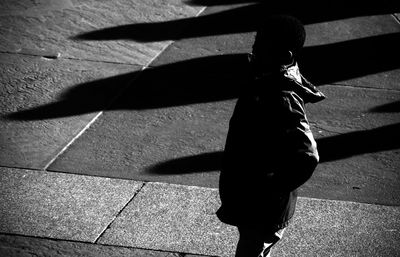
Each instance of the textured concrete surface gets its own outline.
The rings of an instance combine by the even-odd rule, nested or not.
[[[219,204],[218,192],[214,189],[193,187],[156,183],[147,183],[135,198],[101,237],[98,243],[151,249],[182,252],[207,255],[228,256],[233,256],[238,235],[235,228],[220,223],[214,214]],[[286,232],[284,239],[276,248],[275,256],[399,256],[400,224],[400,208],[357,203],[305,198],[299,198],[294,220]]]
[[[217,186],[221,154],[238,87],[246,81],[246,53],[250,51],[257,22],[269,12],[289,9],[305,23],[308,36],[301,63],[303,73],[329,96],[327,100],[308,109],[313,131],[318,138],[322,162],[312,179],[301,188],[301,195],[325,199],[300,198],[295,219],[275,253],[280,256],[399,256],[399,207],[379,206],[400,204],[399,179],[399,123],[400,37],[399,8],[384,0],[377,2],[359,2],[353,6],[342,0],[330,4],[316,1],[268,2],[265,9],[247,3],[235,5],[226,0],[116,1],[111,2],[63,0],[11,1],[0,1],[0,162],[0,174],[0,254],[15,256],[49,255],[54,256],[195,256],[212,255],[229,256],[233,254],[237,237],[236,229],[221,224],[214,215],[219,202],[216,189],[194,187],[189,185]],[[190,186],[128,181],[95,177],[102,176],[185,184]],[[21,169],[46,169],[51,163],[50,170],[63,173],[56,173]],[[327,199],[348,200],[378,204],[332,201]],[[152,67],[137,77],[137,72],[148,65]],[[203,5],[211,6],[199,17],[193,18],[203,10]],[[68,143],[72,143],[64,154],[57,156]],[[90,123],[101,111],[105,112],[94,123]],[[120,97],[115,99],[124,86],[128,86]],[[90,174],[92,178],[71,173]],[[90,124],[89,130],[78,134]]]
[[[254,33],[250,31],[228,35],[224,33],[232,16],[226,16],[226,10],[246,10],[239,5],[232,7],[210,7],[197,19],[191,20],[191,29],[169,47],[151,64],[152,69],[145,73],[110,109],[114,111],[104,115],[58,159],[50,166],[52,170],[144,180],[213,187],[217,187],[221,152],[224,145],[228,122],[233,109],[238,88],[245,83],[243,74],[247,74],[245,53],[250,51]],[[394,205],[400,204],[399,179],[399,141],[395,139],[400,121],[397,105],[400,98],[398,84],[399,78],[398,49],[400,25],[392,15],[387,14],[356,17],[316,23],[308,22],[306,28],[308,35],[303,55],[305,73],[309,73],[309,79],[317,83],[329,99],[315,105],[308,105],[309,116],[315,136],[319,139],[322,162],[311,181],[302,188],[301,195],[306,196]],[[210,31],[204,30],[203,26],[211,21],[226,18],[223,24]],[[188,22],[186,20],[178,20],[172,24]],[[159,29],[159,24],[151,24],[155,29]],[[216,35],[220,28],[222,35]],[[173,26],[170,22],[164,26]]]
[[[369,89],[363,89],[355,87],[331,86],[325,86],[321,89],[329,98],[315,105],[308,105],[309,116],[318,144],[321,160],[311,180],[304,185],[301,190],[301,195],[311,197],[354,201],[370,203],[396,205],[400,203],[399,179],[400,155],[400,142],[396,136],[400,128],[400,116],[398,112],[375,111],[376,109],[396,103],[400,97],[400,91]]]
[[[208,7],[198,18],[192,21],[190,28],[186,33],[190,35],[183,34],[182,39],[176,41],[165,50],[162,55],[158,56],[150,66],[159,66],[167,64],[172,64],[177,62],[191,60],[196,61],[197,58],[206,57],[219,56],[231,54],[241,54],[250,52],[255,35],[254,31],[244,32],[240,32],[241,24],[246,24],[250,19],[244,16],[247,12],[241,13],[240,10],[248,10],[248,4],[236,4],[236,5]],[[239,68],[241,66],[236,67],[228,62],[216,66],[215,71],[226,71]],[[236,72],[231,72],[229,76],[237,76],[241,74]],[[224,28],[234,33],[223,33]],[[233,13],[224,18],[224,14],[229,13],[231,10]],[[220,85],[223,83],[214,82],[214,85]],[[221,34],[218,34],[218,27],[221,31]],[[213,61],[209,61],[210,65],[213,65]],[[180,23],[185,23],[181,19]],[[223,24],[218,26],[215,24]],[[240,12],[236,13],[237,9]]]
[[[400,207],[389,207],[349,202],[330,201],[317,199],[300,198],[297,206],[296,215],[292,225],[288,228],[283,239],[272,254],[276,256],[394,256],[400,256]]]
[[[141,182],[121,180],[66,174],[59,174],[46,172],[4,168],[0,168],[0,232],[52,238],[94,242],[141,187]]]
[[[180,0],[167,1],[123,1],[103,2],[88,0],[83,1],[67,0],[49,0],[31,1],[25,0],[17,2],[10,0],[0,2],[0,21],[1,25],[0,30],[0,51],[4,52],[25,54],[52,55],[60,54],[64,58],[70,58],[82,60],[89,60],[146,65],[170,42],[153,42],[145,44],[129,40],[129,34],[150,34],[150,30],[133,28],[126,30],[120,31],[121,27],[130,25],[162,21],[193,16],[197,15],[204,7],[184,5]],[[72,37],[89,32],[101,30],[107,28],[114,32],[103,32],[101,38],[94,40],[77,40]],[[109,38],[112,34],[114,38]]]
[[[0,255],[6,257],[29,257],[33,256],[66,257],[125,257],[180,257],[179,253],[173,253],[123,247],[111,246],[105,246],[96,244],[68,241],[44,239],[31,237],[10,235],[0,235]]]
[[[112,98],[130,81],[135,77],[135,71],[141,70],[140,66],[81,61],[66,59],[50,59],[41,57],[10,54],[0,54],[0,162],[1,166],[43,169],[60,151],[68,143],[101,111],[105,108]],[[15,115],[10,117],[6,115]],[[121,76],[112,78],[117,75]]]
[[[158,109],[141,111],[129,110],[121,110],[104,113],[102,117],[94,124],[49,167],[50,170],[57,171],[76,172],[84,174],[107,176],[148,181],[166,181],[198,185],[215,186],[218,179],[216,179],[218,167],[213,163],[204,163],[199,166],[193,165],[194,170],[188,170],[184,167],[176,166],[166,170],[150,172],[151,166],[171,159],[171,157],[176,158],[221,150],[225,142],[227,123],[234,103],[230,101],[217,105],[212,104],[190,105],[165,109]],[[123,103],[131,104],[130,94],[126,94]],[[151,84],[143,83],[136,86],[154,86]],[[213,175],[211,181],[208,173],[211,169]],[[152,96],[147,96],[150,100]]]
[[[131,203],[125,208],[121,214],[99,240],[99,243],[104,244],[118,245],[160,250],[217,256],[225,256],[235,248],[235,244],[236,232],[235,228],[224,225],[217,219],[215,212],[219,205],[218,195],[215,190],[204,188],[156,183],[147,183]]]
[[[218,187],[218,173],[221,151],[224,145],[228,122],[234,106],[234,100],[157,109],[143,110],[139,111],[135,110],[148,106],[178,103],[181,99],[173,94],[169,95],[160,87],[161,92],[150,95],[143,94],[139,99],[147,98],[142,104],[133,101],[134,89],[119,101],[115,108],[131,108],[131,111],[117,110],[105,114],[61,156],[50,166],[51,170],[152,181],[164,181],[174,183],[214,187]],[[399,112],[381,110],[400,100],[400,91],[337,85],[326,85],[321,88],[329,99],[315,105],[308,105],[309,117],[320,148],[321,162],[312,180],[307,183],[301,191],[302,196],[317,197],[395,205],[400,204],[399,177],[398,168],[400,164],[399,151],[400,143],[396,138],[400,120]],[[157,82],[158,76],[142,77],[134,86],[146,85],[147,88],[160,86]],[[165,76],[164,82],[172,86],[175,81],[173,72],[172,78]],[[182,96],[194,101],[199,100],[184,91]],[[187,90],[183,87],[177,86],[176,92]]]

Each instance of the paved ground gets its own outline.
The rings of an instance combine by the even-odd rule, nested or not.
[[[256,3],[195,0],[189,2],[148,0],[139,2],[119,0],[110,2],[62,0],[14,1],[0,2],[0,254],[11,256],[232,256],[237,238],[236,229],[219,222],[215,215],[218,205],[218,171],[229,119],[234,106],[238,88],[244,81],[246,53],[250,51],[257,22],[266,13],[283,8],[299,17],[306,25],[307,39],[301,64],[305,75],[328,96],[327,100],[308,107],[310,121],[320,149],[321,162],[312,179],[302,186],[295,219],[284,239],[275,250],[276,256],[400,256],[400,142],[397,135],[400,128],[400,69],[398,48],[400,41],[399,9],[389,1],[348,7],[344,1],[337,1],[333,7],[313,2],[299,6],[270,4],[262,8]]]

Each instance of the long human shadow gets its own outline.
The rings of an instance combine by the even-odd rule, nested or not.
[[[398,136],[400,129],[400,123],[363,131],[360,131],[317,139],[318,150],[320,155],[320,163],[329,162],[348,158],[353,156],[365,154],[396,149],[400,149],[400,140]],[[167,175],[217,171],[221,169],[222,165],[223,151],[206,153],[174,159],[156,164],[145,169],[146,173],[157,175]]]
[[[394,102],[375,107],[370,110],[371,112],[386,113],[391,113],[400,112],[400,101],[396,101]]]
[[[250,71],[246,54],[229,54],[199,58],[150,68],[139,73],[135,72],[80,84],[62,93],[56,102],[9,114],[5,117],[10,119],[25,120],[37,120],[71,116],[97,111],[122,109],[139,110],[168,107],[233,99],[237,97],[241,85],[247,82]],[[301,70],[316,86],[400,68],[400,52],[397,48],[400,44],[400,33],[389,34],[326,45],[306,47],[302,53]],[[123,94],[110,105],[110,101],[122,90]]]
[[[261,3],[247,5],[201,16],[168,21],[148,23],[140,23],[124,25],[87,32],[71,37],[76,40],[134,40],[140,42],[149,42],[165,40],[176,40],[184,38],[188,38],[227,34],[248,32],[255,31],[262,22],[265,17],[271,14],[282,13],[292,15],[298,18],[305,24],[309,24],[342,19],[353,17],[386,14],[391,14],[396,12],[400,12],[400,4],[388,4],[387,1],[369,1],[370,3],[364,2],[359,5],[349,5],[348,1],[335,1],[329,4],[323,1],[299,1],[292,0],[288,1],[264,1]]]

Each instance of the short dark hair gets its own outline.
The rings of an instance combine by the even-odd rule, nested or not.
[[[259,47],[265,47],[266,45],[274,47],[277,51],[281,50],[286,51],[291,51],[293,54],[298,52],[303,46],[306,38],[306,33],[303,25],[300,20],[292,16],[286,15],[273,15],[266,18],[257,31],[253,47],[253,52],[256,52]]]

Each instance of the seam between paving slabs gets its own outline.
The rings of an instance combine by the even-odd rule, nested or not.
[[[362,86],[354,86],[349,84],[341,83],[334,83],[328,84],[330,83],[326,84],[324,84],[319,86],[317,86],[322,88],[325,87],[340,87],[357,89],[361,89],[372,90],[381,91],[396,92],[400,92],[400,90],[399,89],[383,88],[376,87]]]
[[[155,55],[148,63],[144,65],[138,75],[130,81],[127,82],[126,85],[119,90],[114,97],[111,98],[111,99],[102,111],[98,112],[96,116],[80,131],[77,133],[75,137],[74,137],[47,163],[43,169],[43,170],[47,170],[54,162],[57,158],[65,152],[69,147],[71,145],[100,117],[107,108],[115,102],[115,100],[119,98],[127,88],[130,85],[137,79],[138,79],[145,69],[149,68],[152,62],[158,58],[167,48],[175,42],[176,41],[171,41],[171,42],[165,45],[158,54]],[[206,8],[207,7],[203,7],[194,17],[198,17]]]
[[[392,14],[392,16],[400,25],[400,19],[396,14]],[[399,14],[400,16],[400,13]]]
[[[140,64],[136,64],[123,62],[111,61],[105,61],[89,59],[76,58],[72,57],[64,57],[60,54],[58,53],[26,53],[22,52],[4,51],[0,51],[0,54],[20,55],[25,56],[34,57],[38,57],[49,60],[53,60],[58,59],[62,60],[83,61],[97,63],[104,63],[115,64],[126,65],[137,66],[141,66]]]
[[[96,244],[97,244],[99,239],[104,235],[104,234],[111,226],[117,218],[130,203],[133,202],[134,198],[140,193],[145,186],[146,186],[147,182],[141,182],[143,183],[141,186],[133,195],[127,202],[118,212],[105,228],[100,233],[97,238],[92,242]]]
[[[202,257],[219,257],[217,256],[199,255],[195,255],[188,253],[180,253],[168,251],[157,250],[142,248],[117,245],[101,244],[95,244],[91,242],[75,240],[54,238],[41,236],[34,236],[19,234],[10,233],[6,233],[2,232],[0,235],[1,236],[15,237],[19,237],[24,238],[28,240],[31,239],[42,240],[46,240],[54,242],[61,242],[74,243],[86,245],[92,245],[106,247],[112,247],[125,249],[129,248],[131,249],[148,251],[152,252],[165,253],[171,253],[176,254],[180,257],[193,256],[193,257],[197,256]],[[1,245],[1,240],[0,243]],[[1,247],[0,250],[2,249]],[[17,248],[20,249],[22,248]]]

